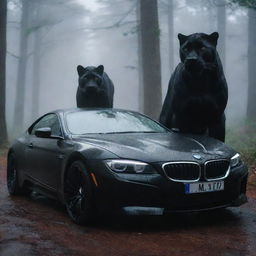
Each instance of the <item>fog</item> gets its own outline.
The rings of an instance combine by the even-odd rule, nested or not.
[[[34,0],[40,7],[40,16],[31,15],[27,32],[28,45],[25,84],[24,124],[20,124],[20,130],[24,129],[39,116],[54,109],[76,107],[76,92],[78,84],[77,65],[90,66],[96,66],[103,64],[106,72],[115,85],[114,107],[142,111],[140,101],[139,77],[140,71],[138,53],[138,38],[137,7],[136,0],[113,0],[109,1],[99,0],[86,0],[66,1],[54,0],[50,1]],[[248,47],[248,9],[235,5],[227,5],[226,10],[226,34],[220,34],[220,38],[225,38],[225,72],[229,90],[229,98],[226,110],[227,120],[227,126],[231,127],[246,119],[246,113],[248,89],[247,55]],[[190,34],[197,32],[211,33],[217,30],[217,7],[213,4],[207,4],[207,0],[195,1],[175,0],[174,5],[174,31],[172,39],[174,43],[174,68],[179,62],[179,45],[177,37],[177,33]],[[8,130],[12,130],[15,108],[15,103],[18,83],[17,78],[19,56],[20,24],[22,10],[20,0],[10,0],[8,6],[7,43],[7,70],[6,105]],[[174,69],[170,69],[169,60],[169,54],[168,15],[167,0],[158,0],[158,9],[160,33],[162,88],[162,100],[164,100],[169,80]],[[33,116],[33,74],[38,64],[40,68],[39,109],[37,116]],[[40,33],[40,59],[39,63],[34,63],[34,49],[35,31]],[[34,11],[30,9],[30,13]]]

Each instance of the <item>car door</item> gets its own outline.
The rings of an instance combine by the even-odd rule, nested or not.
[[[63,156],[62,143],[63,145],[63,135],[60,122],[58,116],[54,113],[45,116],[36,123],[32,128],[30,132],[30,139],[27,152],[27,160],[29,163],[28,172],[33,181],[42,186],[53,192],[56,192],[60,181],[60,174]],[[35,136],[35,130],[43,127],[48,127],[52,129],[51,138],[43,138]]]

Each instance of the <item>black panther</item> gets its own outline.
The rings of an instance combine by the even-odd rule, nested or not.
[[[89,66],[85,68],[82,65],[77,66],[77,70],[79,77],[79,84],[76,95],[77,107],[82,108],[87,107],[112,108],[113,104],[114,86],[111,80],[108,76],[104,71],[104,66],[102,65],[97,66],[99,67]]]
[[[179,131],[183,133],[195,133],[197,134],[208,133],[208,135],[224,142],[225,138],[225,115],[224,111],[226,107],[228,98],[228,89],[221,62],[216,49],[219,34],[215,32],[209,35],[202,33],[197,33],[186,36],[178,33],[178,37],[180,44],[180,56],[181,62],[176,68],[170,79],[167,93],[160,116],[160,122],[168,128]]]

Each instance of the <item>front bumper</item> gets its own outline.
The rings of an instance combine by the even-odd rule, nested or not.
[[[108,170],[103,163],[95,162],[90,164],[91,167],[89,171],[93,172],[97,180],[97,186],[94,187],[95,205],[98,210],[111,211],[130,209],[136,208],[140,210],[140,207],[145,214],[147,207],[150,213],[153,208],[153,213],[156,208],[162,209],[169,212],[182,212],[207,210],[221,208],[232,206],[239,206],[247,201],[246,194],[246,188],[248,173],[247,167],[243,164],[233,169],[228,176],[224,179],[225,187],[223,191],[203,193],[189,194],[185,194],[185,187],[184,183],[171,181],[159,170],[159,174],[141,175],[143,174],[115,174]]]

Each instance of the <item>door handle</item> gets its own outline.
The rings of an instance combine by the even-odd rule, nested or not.
[[[64,159],[64,155],[62,154],[60,154],[56,156],[57,158],[61,160]]]
[[[33,148],[33,143],[29,143],[28,147],[31,148]]]

